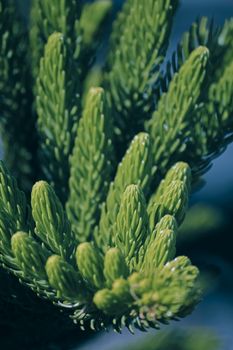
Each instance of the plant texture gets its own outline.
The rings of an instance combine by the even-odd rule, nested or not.
[[[178,0],[127,0],[114,23],[109,45],[109,52],[103,70],[96,72],[95,61],[102,31],[112,5],[110,0],[100,0],[84,5],[79,1],[38,0],[32,2],[30,29],[24,36],[24,27],[19,21],[13,1],[0,0],[0,11],[2,18],[0,26],[0,94],[1,126],[6,160],[0,164],[0,261],[2,267],[40,297],[53,303],[83,329],[90,328],[97,330],[111,325],[119,332],[124,325],[133,331],[133,326],[143,330],[184,316],[191,311],[200,298],[197,267],[193,266],[188,257],[176,255],[176,241],[178,229],[184,219],[193,182],[207,169],[210,162],[231,140],[233,128],[233,74],[231,34],[233,21],[227,21],[223,28],[216,28],[204,18],[194,23],[189,32],[185,33],[165,71],[161,69],[166,54],[173,17],[178,5]]]

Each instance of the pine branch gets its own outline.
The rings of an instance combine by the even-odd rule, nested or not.
[[[209,53],[208,49],[201,46],[194,50],[179,70],[174,76],[169,86],[168,92],[163,94],[159,102],[156,110],[153,114],[151,120],[145,125],[150,134],[153,144],[152,150],[154,157],[154,165],[158,168],[161,175],[177,160],[183,157],[190,139],[192,140],[192,130],[190,127],[190,119],[194,124],[199,122],[196,119],[196,105],[199,99],[205,76]]]
[[[116,130],[119,140],[124,143],[132,139],[133,134],[129,130],[136,132],[141,131],[145,120],[149,118],[153,105],[153,96],[152,85],[159,79],[159,67],[163,60],[171,28],[172,18],[177,7],[178,1],[174,0],[158,0],[134,1],[128,0],[124,6],[113,28],[113,32],[111,41],[112,45],[110,53],[109,63],[110,67],[106,79],[106,86],[110,93],[109,97],[114,114]],[[131,126],[133,120],[133,129]]]
[[[128,0],[115,23],[110,45],[111,50],[103,83],[107,88],[105,93],[102,88],[91,88],[83,98],[85,110],[81,113],[81,94],[86,87],[82,84],[86,76],[90,55],[95,51],[97,39],[110,5],[108,0],[101,0],[81,9],[79,1],[38,0],[33,2],[31,39],[33,74],[37,81],[35,89],[40,162],[36,162],[46,181],[36,182],[32,190],[31,207],[27,205],[25,194],[20,191],[16,182],[4,165],[0,163],[0,262],[2,267],[39,296],[53,303],[83,329],[90,328],[97,330],[112,326],[119,332],[125,325],[132,332],[134,327],[145,330],[184,316],[191,311],[200,298],[198,271],[186,256],[176,257],[176,236],[186,212],[192,181],[190,168],[184,161],[191,161],[192,174],[199,174],[216,154],[231,140],[232,132],[233,95],[231,45],[232,21],[226,22],[222,30],[217,30],[204,19],[195,24],[183,38],[165,76],[161,79],[160,66],[164,58],[174,13],[178,4],[178,0]],[[7,16],[14,13],[11,6],[0,0],[0,11],[3,15],[3,21],[0,25],[1,49],[0,63],[3,76],[0,85],[3,95],[0,101],[3,107],[3,126],[13,135],[16,129],[21,141],[21,135],[28,135],[28,144],[8,137],[7,142],[14,142],[20,154],[33,139],[25,132],[33,130],[31,123],[19,117],[20,125],[14,123],[13,115],[21,105],[17,102],[22,96],[22,113],[25,112],[27,84],[32,81],[23,82],[28,68],[20,63],[27,51],[16,19],[10,29],[6,21]],[[88,26],[87,20],[95,9],[99,13]],[[125,153],[115,172],[115,152],[119,158]]]
[[[34,185],[32,192],[32,214],[35,221],[35,229],[30,221],[30,228],[32,233],[18,232],[19,228],[26,227],[27,219],[23,214],[26,207],[26,203],[23,195],[17,188],[15,181],[2,165],[1,188],[1,207],[6,207],[7,211],[0,222],[1,252],[0,257],[2,265],[40,296],[49,299],[61,307],[68,307],[75,321],[85,328],[90,326],[95,329],[105,328],[112,324],[116,330],[120,331],[121,327],[127,325],[131,331],[133,325],[142,329],[157,325],[160,321],[167,321],[176,316],[180,316],[189,311],[198,300],[199,292],[196,288],[197,269],[191,265],[187,258],[181,257],[173,260],[175,248],[174,231],[177,227],[173,216],[176,212],[176,208],[172,208],[170,217],[166,215],[156,222],[155,231],[150,230],[146,209],[146,203],[142,191],[138,185],[129,185],[120,198],[120,204],[116,209],[116,215],[114,228],[115,236],[110,246],[105,248],[105,253],[92,242],[81,243],[76,250],[76,267],[73,259],[74,247],[74,241],[66,215],[51,186],[44,182],[39,182]],[[180,182],[189,180],[187,168],[182,164],[172,169],[160,186],[160,192],[162,185],[166,194],[169,187],[169,180],[172,184],[176,178],[180,178]],[[144,149],[144,158],[148,144],[148,136],[142,134],[137,137],[122,163],[120,169],[127,165],[133,154],[137,155],[136,150]],[[6,232],[6,224],[14,220],[21,225],[13,226],[11,232]],[[145,175],[137,179],[145,187]],[[147,174],[148,165],[140,170],[142,174]],[[121,178],[117,175],[114,183],[116,187]],[[124,174],[123,170],[119,170],[118,174]]]
[[[69,165],[69,157],[73,148],[78,118],[80,111],[80,99],[79,94],[80,88],[78,76],[74,80],[75,64],[70,53],[69,46],[61,33],[55,33],[51,35],[45,48],[44,56],[41,60],[39,74],[37,81],[37,97],[36,102],[38,117],[38,128],[40,151],[41,166],[44,176],[55,188],[63,202],[67,199],[67,184],[70,172]]]
[[[0,108],[1,112],[0,125],[1,136],[3,140],[4,152],[4,158],[12,172],[17,178],[24,189],[28,190],[32,185],[37,167],[36,160],[36,152],[35,121],[31,109],[32,98],[30,85],[31,81],[30,72],[28,68],[28,50],[27,46],[28,42],[27,34],[24,27],[19,18],[13,1],[0,0],[0,14],[1,18],[0,29],[0,93],[1,97],[0,102]],[[22,131],[22,124],[24,127]]]
[[[74,249],[75,249],[73,236],[69,222],[65,212],[63,209],[62,205],[51,186],[44,181],[40,181],[33,186],[31,199],[32,213],[36,226],[35,231],[36,235],[42,240],[49,249],[54,252],[60,255],[65,259],[69,261],[73,259]]]
[[[127,186],[122,196],[119,211],[116,219],[115,234],[113,240],[122,253],[131,272],[136,268],[139,260],[139,253],[149,232],[149,220],[146,209],[146,204],[144,196],[139,187],[135,185]]]
[[[49,36],[55,32],[59,32],[63,34],[71,48],[74,58],[77,59],[79,55],[81,38],[80,27],[80,23],[79,21],[81,13],[80,1],[74,0],[65,0],[61,2],[60,0],[33,0],[31,10],[31,20],[30,41],[32,56],[32,69],[34,78],[38,77],[39,63],[42,56],[43,56],[44,48],[48,40]]]
[[[146,196],[148,193],[154,170],[152,166],[151,147],[151,143],[149,137],[146,133],[142,133],[135,136],[121,163],[119,163],[114,181],[110,185],[109,191],[105,202],[102,207],[99,226],[95,231],[95,240],[98,246],[104,249],[110,245],[114,237],[113,232],[118,210],[120,205],[122,195],[127,186],[131,184],[141,185],[140,186]]]
[[[71,166],[71,174],[69,183],[70,193],[66,207],[69,219],[72,223],[72,228],[78,242],[85,241],[91,238],[94,226],[97,224],[100,214],[100,204],[104,201],[109,185],[112,168],[113,149],[112,145],[110,128],[111,122],[108,109],[106,103],[104,91],[100,88],[92,88],[88,94],[84,111],[78,127],[76,139],[72,157],[70,162]]]
[[[210,57],[204,84],[205,88],[201,93],[199,99],[199,108],[195,111],[196,120],[191,131],[192,137],[188,140],[187,145],[182,152],[178,159],[188,161],[192,168],[193,172],[199,175],[207,170],[212,159],[218,155],[227,145],[231,140],[232,128],[229,126],[232,125],[231,119],[232,111],[231,97],[232,93],[232,86],[230,77],[231,71],[232,47],[230,43],[230,39],[232,31],[232,21],[230,20],[225,22],[223,29],[214,27],[213,22],[208,23],[208,19],[204,17],[198,21],[193,23],[189,31],[183,35],[181,42],[178,45],[176,52],[173,54],[172,59],[167,65],[166,73],[161,81],[160,88],[163,92],[167,92],[170,84],[174,76],[179,70],[192,51],[200,45],[206,45],[210,52]],[[219,97],[218,102],[214,103],[215,91],[218,91]],[[162,91],[160,91],[157,98],[159,100]],[[224,126],[223,119],[226,121]],[[226,109],[228,115],[225,114]]]

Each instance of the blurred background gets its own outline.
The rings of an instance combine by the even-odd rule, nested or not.
[[[199,266],[203,272],[203,280],[208,288],[201,303],[192,314],[178,323],[172,323],[169,327],[163,326],[161,331],[151,331],[146,335],[139,332],[133,336],[126,330],[121,335],[111,332],[98,335],[77,348],[73,346],[73,350],[92,350],[97,349],[106,350],[129,349],[132,343],[132,349],[157,350],[233,350],[233,230],[233,145],[231,145],[213,162],[212,167],[204,177],[203,186],[192,195],[191,202],[191,214],[185,222],[178,247],[179,253],[189,255],[193,262]],[[175,18],[172,36],[167,56],[169,59],[184,31],[188,30],[191,23],[199,17],[206,16],[213,20],[217,24],[223,24],[226,19],[233,16],[233,0],[183,0]],[[30,0],[17,0],[26,22],[28,17],[28,11]],[[113,20],[117,10],[122,6],[123,0],[114,0],[114,9],[112,15]],[[196,226],[191,222],[195,216]],[[184,236],[188,230],[191,237]],[[68,349],[65,344],[61,349]],[[100,59],[105,55],[100,53]],[[106,28],[106,33],[110,32]]]

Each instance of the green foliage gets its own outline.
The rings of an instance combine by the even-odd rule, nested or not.
[[[27,190],[31,188],[31,183],[34,179],[34,171],[36,171],[36,160],[33,153],[36,149],[35,121],[31,109],[32,98],[30,90],[31,77],[28,68],[28,57],[27,52],[28,36],[15,8],[13,0],[0,0],[0,15],[1,19],[0,26],[0,96],[0,108],[1,112],[0,125],[0,129],[3,141],[4,153],[4,157],[11,171],[18,179],[23,187]],[[25,132],[19,132],[23,124]]]
[[[200,174],[208,168],[210,161],[220,153],[232,139],[232,124],[231,120],[232,112],[232,87],[230,82],[229,73],[231,74],[232,48],[230,41],[232,30],[232,19],[226,21],[222,29],[214,27],[213,22],[209,23],[207,18],[203,17],[198,21],[192,24],[189,31],[184,34],[180,43],[178,44],[177,51],[173,54],[171,62],[168,62],[166,71],[161,81],[161,86],[157,99],[159,99],[162,91],[166,92],[169,88],[171,82],[175,75],[189,57],[190,53],[201,45],[208,47],[210,54],[209,63],[206,69],[206,75],[204,83],[204,87],[199,93],[198,103],[195,107],[195,122],[190,130],[190,136],[183,140],[183,149],[178,149],[180,154],[176,151],[173,157],[178,157],[177,159],[188,161],[192,168],[194,173]],[[193,115],[188,114],[187,116],[193,119]],[[221,102],[217,103],[221,98]],[[215,97],[217,101],[214,101]]]
[[[49,255],[48,251],[42,246],[38,243],[36,241],[33,237],[30,237],[27,233],[23,232],[17,232],[12,236],[11,243],[12,247],[12,251],[15,257],[17,264],[22,271],[24,275],[36,280],[37,279],[47,279],[45,268],[45,264],[47,259]]]
[[[49,0],[33,0],[31,10],[31,21],[30,42],[32,51],[32,69],[34,78],[36,78],[38,74],[39,64],[40,60],[43,55],[44,47],[50,35],[56,32],[61,32],[66,37],[75,58],[77,59],[80,49],[80,25],[79,21],[80,15],[80,1],[72,0],[66,0],[62,1],[56,0],[51,1]]]
[[[83,329],[102,329],[112,325],[118,332],[126,325],[132,332],[133,326],[143,330],[185,315],[190,312],[199,300],[198,270],[187,257],[176,257],[176,237],[186,212],[192,184],[191,171],[194,176],[204,170],[212,157],[220,152],[232,136],[233,91],[231,46],[232,21],[226,22],[223,29],[216,30],[203,19],[193,25],[180,42],[176,54],[164,73],[160,71],[166,52],[173,16],[178,4],[177,0],[127,0],[114,24],[106,66],[95,75],[95,55],[101,38],[100,34],[111,7],[111,1],[100,0],[84,6],[78,1],[39,0],[32,3],[31,27],[24,37],[11,2],[0,0],[0,13],[3,19],[0,25],[0,55],[1,129],[4,135],[5,150],[10,150],[11,158],[6,154],[6,161],[25,189],[28,189],[28,179],[35,176],[34,160],[38,168],[36,182],[32,188],[31,205],[27,203],[27,196],[19,190],[17,183],[4,165],[0,163],[0,262],[2,267],[41,297],[53,303]],[[31,106],[36,109],[37,123],[31,117]],[[26,37],[30,35],[30,50]],[[31,70],[27,59],[31,55]],[[38,125],[36,137],[34,124]],[[31,100],[33,90],[35,102]],[[14,165],[11,159],[17,159]]]
[[[106,201],[103,205],[102,208],[99,227],[95,232],[95,240],[102,250],[108,247],[113,239],[114,235],[113,236],[114,225],[120,205],[122,195],[127,186],[131,184],[138,184],[146,194],[148,192],[150,183],[152,179],[153,172],[151,152],[150,150],[151,144],[149,136],[145,133],[141,133],[135,136],[130,146],[121,162],[119,163],[114,180],[110,185],[110,186]]]
[[[45,177],[55,188],[63,201],[67,198],[67,183],[69,176],[69,156],[73,147],[79,112],[79,79],[77,75],[73,80],[74,69],[75,65],[70,54],[69,49],[62,34],[58,33],[54,33],[49,38],[48,42],[45,47],[44,57],[41,59],[39,73],[36,86],[37,94],[36,104],[38,116],[37,124],[40,143],[40,157],[42,170]]]
[[[83,300],[84,296],[83,297],[84,291],[84,287],[81,280],[79,275],[75,269],[69,264],[60,256],[56,255],[51,255],[45,264],[46,271],[50,285],[57,291],[57,297],[61,298],[65,298],[68,300],[76,300],[80,302]]]
[[[111,287],[115,281],[119,278],[125,278],[128,276],[129,272],[123,255],[119,249],[115,247],[114,248],[110,248],[107,252],[104,259],[104,276],[106,280],[107,287]]]
[[[102,287],[103,285],[103,260],[101,255],[97,248],[91,243],[85,242],[86,243],[81,243],[78,247],[76,253],[76,260],[78,268],[83,278],[87,283],[91,289],[98,289]]]
[[[149,222],[146,208],[146,204],[144,196],[142,192],[138,186],[134,185],[128,185],[122,196],[119,210],[116,221],[115,234],[114,241],[117,247],[119,248],[126,260],[126,262],[129,267],[130,271],[132,271],[136,268],[139,258],[139,253],[142,246],[148,234],[148,227]]]
[[[84,241],[90,239],[94,227],[98,221],[100,213],[100,205],[104,200],[108,189],[112,168],[113,150],[111,136],[111,130],[108,129],[111,122],[108,109],[106,103],[104,90],[100,88],[91,88],[88,94],[84,111],[78,127],[76,139],[72,157],[70,161],[71,167],[71,174],[69,184],[70,192],[66,207],[69,218],[72,224],[72,228],[75,233],[77,241]]]
[[[161,0],[157,1],[149,0],[137,0],[133,1],[129,0],[125,4],[114,26],[111,41],[111,48],[109,60],[109,67],[106,79],[106,86],[109,93],[109,99],[114,112],[116,133],[123,142],[130,140],[137,130],[140,131],[144,122],[150,115],[153,105],[153,91],[152,84],[156,83],[159,76],[159,67],[163,60],[171,28],[172,18],[176,9],[178,2],[177,0]],[[131,127],[132,119],[134,124],[133,133]]]
[[[192,138],[192,125],[190,128],[190,120],[194,120],[195,124],[196,109],[196,105],[200,96],[201,90],[205,76],[209,53],[208,49],[201,46],[194,50],[185,62],[181,67],[178,73],[175,74],[169,85],[168,91],[161,96],[156,110],[147,124],[147,129],[151,136],[153,144],[153,150],[154,162],[163,176],[163,170],[168,168],[174,160],[179,160],[181,155],[187,147],[185,141]]]
[[[31,199],[32,213],[33,218],[35,222],[35,234],[53,251],[60,255],[64,258],[68,259],[72,259],[72,255],[74,254],[74,249],[75,245],[73,235],[70,224],[64,211],[62,205],[51,186],[47,183],[43,181],[39,181],[33,186]]]

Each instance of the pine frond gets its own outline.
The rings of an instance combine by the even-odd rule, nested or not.
[[[109,112],[106,104],[105,93],[101,88],[92,88],[88,94],[84,111],[78,127],[75,145],[73,150],[73,154],[70,161],[71,167],[71,174],[69,184],[70,192],[66,207],[69,218],[72,224],[72,228],[75,234],[77,242],[85,241],[91,238],[94,227],[98,222],[100,214],[100,204],[104,201],[109,186],[113,165],[112,167],[113,150],[111,136],[111,131],[110,127],[111,123]]]
[[[46,271],[50,285],[56,290],[57,296],[58,298],[63,299],[67,301],[71,300],[73,302],[83,303],[84,295],[86,299],[88,294],[89,293],[85,293],[84,285],[80,276],[73,266],[66,262],[61,256],[57,255],[53,255],[48,258],[45,267]]]
[[[135,136],[121,163],[119,163],[114,181],[111,183],[106,200],[102,207],[99,226],[95,231],[95,240],[98,246],[104,249],[112,244],[113,230],[121,200],[121,197],[127,186],[131,184],[139,185],[143,191],[147,196],[154,171],[152,166],[151,143],[149,136],[145,133],[141,133]]]
[[[61,203],[55,193],[53,189],[49,184],[44,181],[39,181],[33,186],[31,198],[32,214],[34,220],[36,225],[35,233],[48,248],[52,251],[60,255],[65,259],[69,261],[72,260],[74,254],[75,244],[73,236],[71,229],[70,223],[64,210]]]
[[[197,103],[199,99],[205,76],[209,53],[207,48],[201,46],[194,50],[179,70],[174,76],[169,86],[168,92],[163,94],[159,102],[156,110],[149,121],[146,125],[147,130],[150,134],[153,146],[152,150],[154,157],[154,165],[159,167],[160,177],[174,162],[180,160],[186,150],[187,146],[192,138],[192,130],[190,127],[190,120],[194,123],[199,123],[196,120],[196,111]]]
[[[129,271],[124,257],[121,252],[119,248],[113,247],[115,248],[110,248],[106,253],[104,260],[104,276],[106,280],[106,283],[109,288],[111,288],[116,279],[123,278],[127,278],[129,274]]]
[[[107,89],[110,93],[109,99],[114,112],[116,131],[118,137],[123,143],[131,140],[133,135],[129,130],[142,131],[145,119],[148,119],[153,107],[153,95],[152,86],[157,80],[159,76],[159,67],[163,60],[168,41],[173,16],[179,1],[167,0],[137,0],[133,1],[129,0],[124,6],[122,12],[119,16],[113,30],[112,45],[110,57],[110,68],[107,74],[106,81]]]
[[[144,243],[149,231],[149,221],[146,208],[146,202],[143,194],[140,189],[137,185],[131,185],[127,187],[122,196],[119,211],[116,220],[116,224],[114,230],[114,236],[112,240],[122,253],[129,268],[131,272],[136,269],[139,261],[139,253]]]
[[[45,179],[53,185],[62,201],[66,201],[68,189],[67,186],[70,172],[69,165],[69,157],[73,148],[78,118],[80,113],[80,98],[79,94],[80,88],[78,75],[73,79],[74,70],[75,65],[67,43],[63,35],[59,33],[55,33],[50,36],[45,48],[44,56],[41,60],[39,73],[37,81],[37,95],[36,104],[38,116],[38,122],[37,122],[39,138],[41,166]]]
[[[63,34],[71,48],[71,51],[76,59],[77,59],[79,55],[81,38],[80,27],[81,4],[79,0],[66,0],[62,1],[58,0],[33,0],[31,8],[31,20],[30,41],[32,56],[32,69],[34,78],[37,79],[40,60],[43,55],[44,49],[50,35],[51,35],[55,32],[59,32]]]
[[[87,283],[90,289],[100,289],[103,285],[104,281],[103,270],[103,259],[100,252],[98,248],[91,243],[87,242],[81,244],[77,247],[76,256],[76,260],[78,268],[83,278]]]
[[[184,34],[171,60],[167,65],[166,73],[160,84],[160,88],[163,92],[167,92],[170,84],[174,76],[179,70],[192,51],[196,49],[198,45],[204,45],[210,50],[210,57],[204,84],[205,88],[201,93],[199,99],[199,106],[193,116],[197,118],[191,131],[192,136],[187,143],[187,148],[183,150],[180,159],[188,161],[191,166],[194,173],[199,176],[207,170],[212,159],[222,152],[222,151],[232,139],[231,116],[231,104],[230,97],[232,93],[231,79],[229,77],[229,72],[231,75],[232,48],[230,41],[232,30],[232,20],[226,21],[222,29],[214,26],[213,21],[208,23],[208,18],[204,17],[193,23],[189,31]],[[215,91],[218,91],[219,97],[224,95],[223,99],[213,103]],[[228,127],[224,128],[223,118],[228,119]],[[223,112],[228,108],[228,116]],[[160,91],[157,98],[159,101]]]
[[[26,31],[17,13],[15,6],[15,2],[11,0],[0,0],[0,15],[1,19],[0,26],[0,96],[0,111],[1,116],[0,121],[0,131],[3,142],[4,154],[4,158],[10,169],[25,190],[29,190],[34,179],[36,168],[36,149],[35,120],[31,110],[32,98],[30,83],[31,79],[30,72],[27,68],[28,58],[28,39]]]

